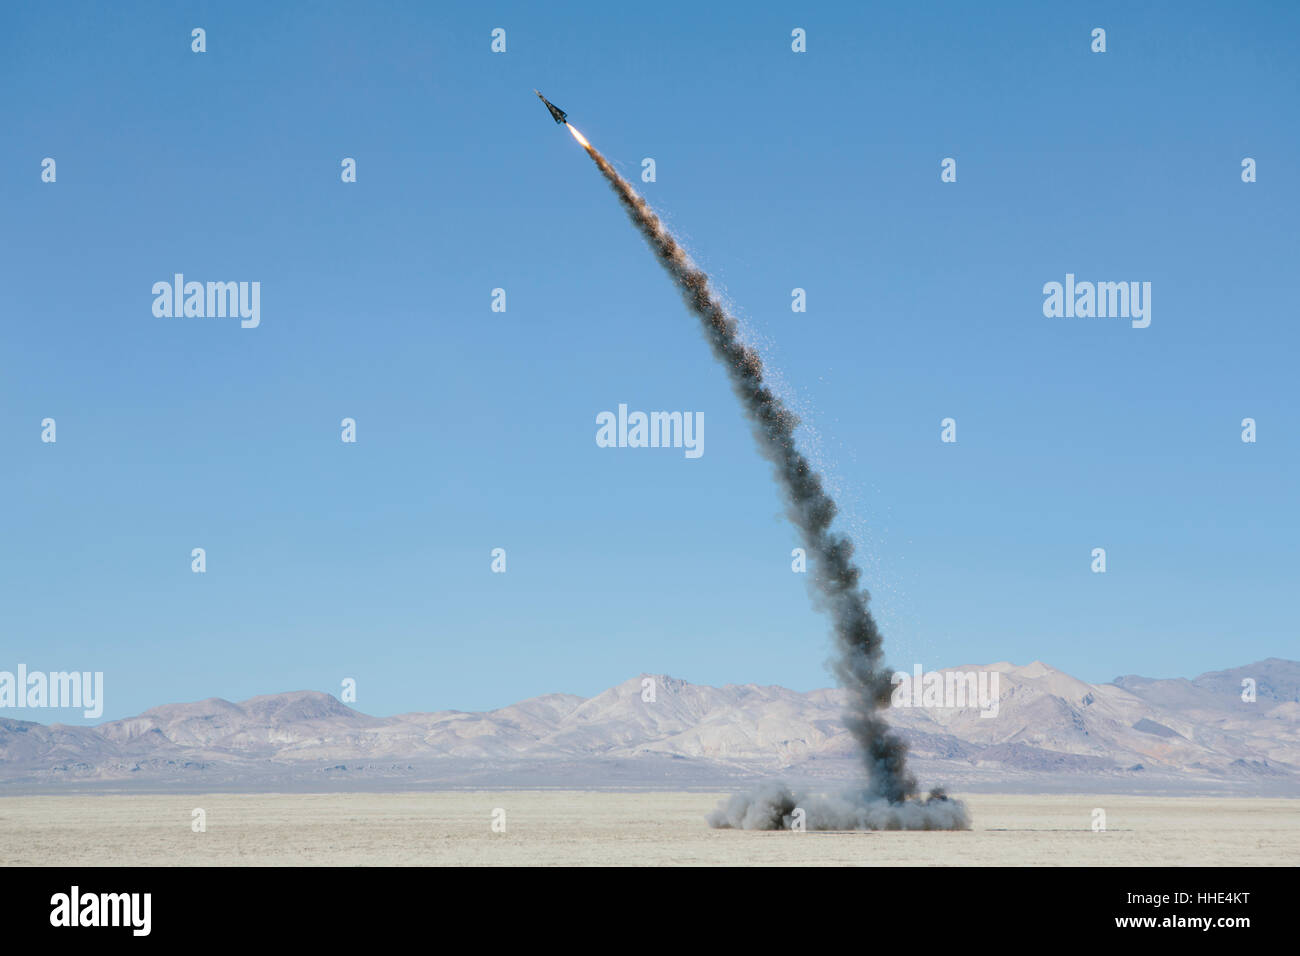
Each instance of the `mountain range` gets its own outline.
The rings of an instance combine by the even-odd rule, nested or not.
[[[381,790],[525,787],[691,789],[727,789],[772,776],[800,785],[849,786],[859,777],[854,747],[842,721],[843,694],[833,688],[800,693],[777,686],[706,686],[663,675],[639,675],[591,698],[553,693],[487,712],[442,711],[381,717],[367,715],[322,692],[301,691],[256,697],[237,703],[215,698],[155,707],[136,716],[92,726],[49,725],[0,717],[0,793],[84,790],[197,791]],[[1275,658],[1187,680],[1124,676],[1105,684],[1089,684],[1039,662],[950,669],[996,675],[997,716],[985,717],[975,707],[892,707],[888,719],[911,746],[911,765],[925,786],[942,784],[956,790],[1016,792],[1123,792],[1300,795],[1300,663]],[[1243,681],[1254,681],[1255,700],[1243,700]]]

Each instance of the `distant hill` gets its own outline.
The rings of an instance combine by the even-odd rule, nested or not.
[[[574,787],[729,788],[760,775],[836,786],[851,782],[858,772],[852,742],[843,727],[840,690],[797,692],[776,686],[732,685],[716,688],[661,675],[642,675],[590,698],[554,693],[484,713],[447,711],[372,718],[319,691],[298,691],[233,702],[217,699],[156,707],[136,716],[87,728],[0,719],[0,792],[78,789],[225,790],[354,790],[467,787]],[[911,745],[913,766],[925,785],[944,784],[954,789],[1300,794],[1300,662],[1271,659],[1185,681],[1125,676],[1107,684],[1091,685],[1041,663],[957,668],[998,673],[997,717],[982,717],[975,708],[895,707],[889,719]],[[1241,701],[1242,680],[1255,680],[1256,702]],[[644,676],[655,680],[655,700],[641,699]]]

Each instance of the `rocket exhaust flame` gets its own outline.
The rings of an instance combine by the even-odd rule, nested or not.
[[[566,124],[569,130],[576,140],[586,149],[590,151],[592,150],[591,144],[589,142],[579,131],[570,124]]]
[[[964,805],[937,790],[921,799],[916,781],[905,765],[906,744],[891,731],[880,713],[890,702],[892,683],[883,661],[882,638],[868,607],[869,594],[859,586],[860,570],[853,562],[853,542],[829,528],[837,510],[818,475],[794,442],[798,419],[764,381],[761,356],[740,340],[737,323],[710,289],[708,276],[699,270],[642,197],[572,125],[569,132],[583,145],[680,291],[689,309],[698,317],[713,354],[726,368],[732,387],[750,421],[761,453],[769,460],[786,499],[786,514],[798,530],[811,557],[815,602],[831,616],[835,640],[834,673],[849,696],[846,725],[858,745],[867,779],[865,787],[836,798],[798,797],[782,784],[767,784],[751,795],[737,794],[709,815],[710,826],[755,829],[791,828],[796,807],[804,809],[809,829],[966,829],[970,826]]]

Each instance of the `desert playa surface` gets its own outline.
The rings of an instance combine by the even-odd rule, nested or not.
[[[975,823],[969,832],[790,833],[711,830],[703,818],[724,794],[683,792],[486,791],[371,794],[56,795],[0,798],[0,865],[29,865],[913,865],[1289,865],[1300,862],[1300,800],[1278,799],[1062,795],[965,795]],[[1094,810],[1105,811],[1105,831],[1093,830]],[[206,832],[194,832],[195,809],[203,809]],[[504,818],[504,832],[493,832],[493,821]]]

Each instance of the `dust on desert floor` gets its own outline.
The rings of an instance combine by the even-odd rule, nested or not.
[[[749,832],[710,829],[703,819],[723,795],[686,792],[507,791],[364,794],[62,795],[0,798],[0,865],[648,865],[1295,865],[1300,859],[1300,800],[1078,795],[974,795],[966,797],[974,822],[972,831],[836,833]],[[194,809],[205,811],[206,832],[192,831]],[[1093,831],[1094,808],[1105,810],[1105,832]],[[505,833],[492,832],[493,813],[504,810]]]

